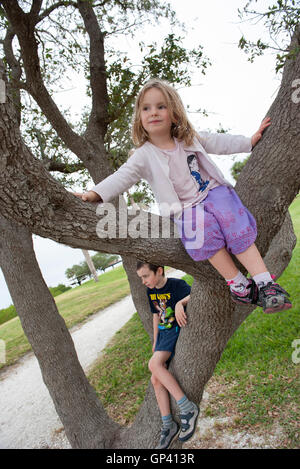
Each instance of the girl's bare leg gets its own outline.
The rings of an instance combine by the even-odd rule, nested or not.
[[[215,254],[210,258],[208,259],[213,266],[224,278],[225,279],[231,279],[235,277],[238,273],[239,271],[228,252],[225,248],[222,248]]]
[[[267,272],[268,270],[255,244],[252,244],[247,250],[239,254],[235,255],[241,264],[245,267],[252,277],[261,273]]]
[[[255,244],[252,244],[247,250],[239,254],[235,255],[241,264],[245,267],[252,277],[255,275],[268,271],[266,266]],[[232,279],[237,275],[239,271],[228,252],[225,248],[221,248],[215,255],[208,259],[210,262],[222,276],[226,279]]]

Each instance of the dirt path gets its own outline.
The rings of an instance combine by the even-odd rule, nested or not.
[[[18,361],[18,363],[9,367],[0,373],[0,448],[20,449],[39,448],[70,448],[69,444],[62,429],[62,424],[56,412],[48,391],[42,379],[41,372],[36,358],[33,353],[29,353]],[[131,296],[127,297],[90,317],[85,323],[78,325],[70,330],[80,363],[86,372],[101,354],[106,345],[116,332],[128,321],[135,311],[134,305]],[[185,273],[177,269],[167,272],[167,276],[182,277]]]

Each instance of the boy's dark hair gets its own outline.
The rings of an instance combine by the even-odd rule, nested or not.
[[[165,275],[164,270],[164,266],[155,265],[147,262],[138,260],[137,264],[137,268],[136,269],[138,270],[144,266],[148,266],[150,270],[154,272],[156,274],[157,271],[159,267],[162,267],[163,271],[163,276]]]

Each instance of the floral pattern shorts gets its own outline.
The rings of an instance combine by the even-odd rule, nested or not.
[[[220,185],[209,191],[207,196],[202,202],[195,206],[184,210],[180,219],[174,219],[178,229],[180,237],[187,252],[193,260],[198,261],[205,260],[211,257],[224,247],[232,254],[238,254],[244,251],[253,244],[257,236],[257,231],[255,218],[242,203],[234,189],[227,186]]]

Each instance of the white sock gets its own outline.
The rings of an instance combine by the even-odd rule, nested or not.
[[[273,284],[273,280],[269,272],[265,272],[256,275],[252,277],[256,284],[261,287],[262,286],[266,285],[267,283],[272,282]]]
[[[226,279],[227,283],[230,282],[231,282],[230,287],[231,288],[237,291],[243,290],[248,285],[249,281],[243,274],[239,271],[237,275],[233,278],[231,279]]]

